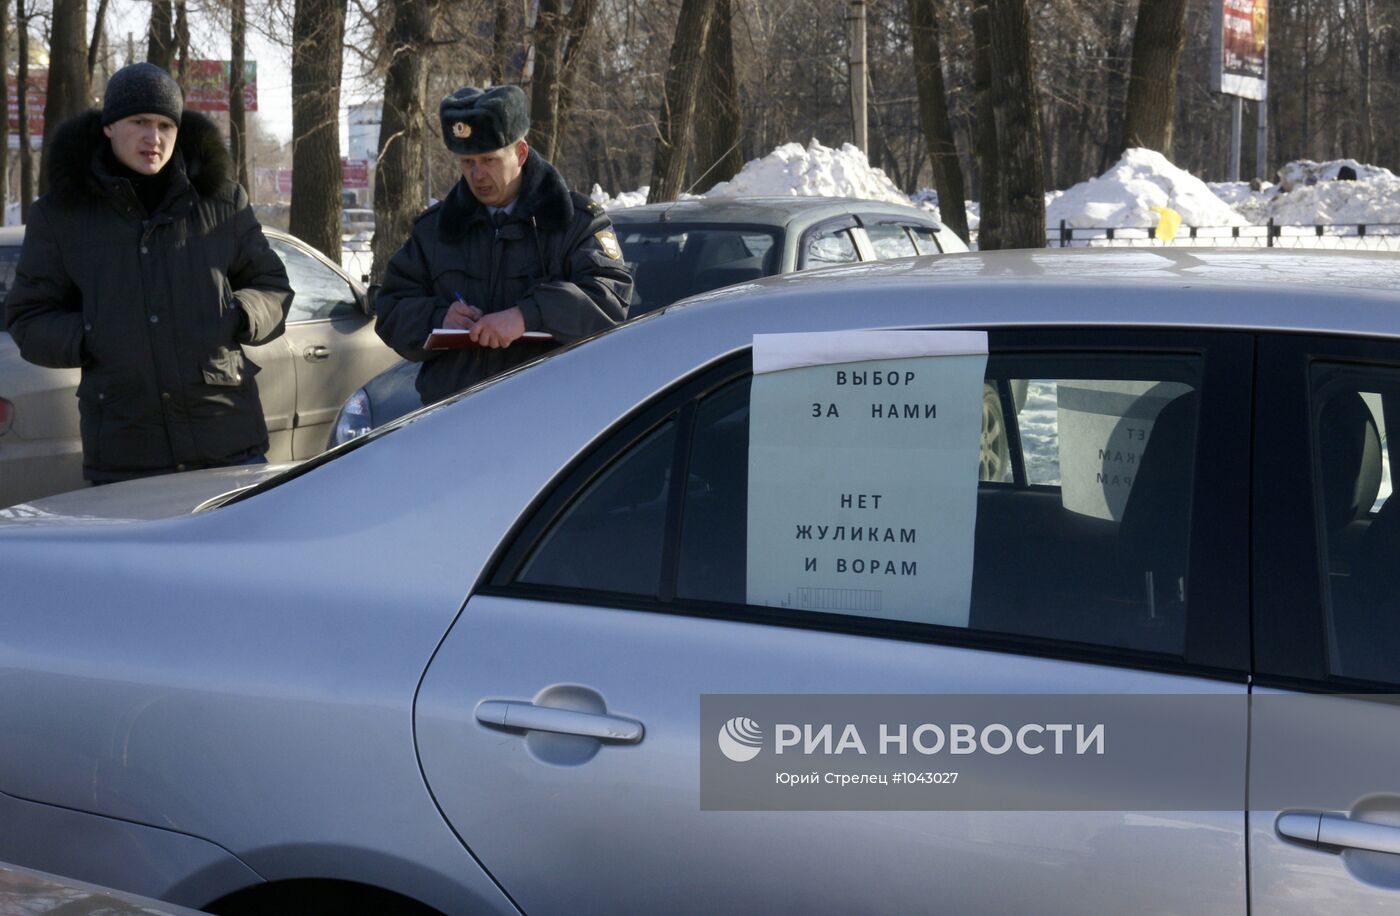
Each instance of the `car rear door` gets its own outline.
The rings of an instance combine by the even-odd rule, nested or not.
[[[534,913],[690,911],[1242,912],[1246,909],[1244,799],[1248,496],[1239,464],[1215,459],[1248,447],[1251,342],[1244,336],[1101,331],[994,332],[983,384],[982,368],[935,410],[895,389],[843,388],[840,403],[815,399],[816,424],[839,424],[835,413],[869,418],[860,435],[840,436],[857,480],[874,461],[858,494],[799,467],[801,454],[756,445],[774,424],[749,418],[758,386],[745,357],[715,368],[654,401],[561,476],[504,547],[489,582],[472,597],[426,671],[415,710],[416,734],[427,785],[458,835],[523,910]],[[739,693],[749,702],[884,704],[926,697],[1047,695],[1052,704],[1129,697],[1219,704],[1215,740],[1172,750],[1185,767],[1209,756],[1228,788],[1203,810],[1098,810],[1091,795],[1018,804],[1018,786],[994,784],[978,810],[940,809],[940,800],[783,805],[785,786],[760,787],[755,805],[713,804],[707,767],[772,766],[772,748],[741,764],[753,728],[773,738],[776,721],[758,712],[727,720],[723,740],[705,711]],[[878,453],[888,430],[970,413],[987,449],[1005,446],[1010,464],[978,481],[977,445],[952,465]],[[756,600],[755,581],[780,568],[795,549],[798,583],[810,568],[841,573],[779,601]],[[771,486],[760,479],[810,494],[812,515],[791,520],[771,511]],[[922,790],[937,794],[960,758],[911,761]],[[923,499],[937,508],[906,525],[908,506]]]
[[[373,320],[362,305],[363,299],[344,275],[304,247],[278,236],[269,240],[283,261],[296,294],[288,318],[285,339],[295,376],[295,407],[290,458],[303,459],[324,451],[334,419],[347,398],[360,386],[399,359],[374,333]]]
[[[1391,340],[1275,335],[1261,341],[1254,462],[1255,556],[1253,576],[1256,676],[1253,700],[1249,804],[1251,900],[1253,911],[1280,914],[1328,912],[1392,912],[1400,908],[1400,658],[1400,503],[1392,495],[1392,452],[1386,431],[1400,423],[1400,346]]]

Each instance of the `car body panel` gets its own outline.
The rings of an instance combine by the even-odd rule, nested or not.
[[[696,690],[1038,690],[1239,693],[1242,683],[925,643],[572,604],[557,605],[481,593],[483,579],[523,518],[569,466],[662,390],[751,346],[754,334],[868,328],[1160,328],[1347,333],[1400,339],[1397,258],[1287,253],[1114,252],[960,255],[863,265],[758,281],[710,293],[548,356],[246,491],[248,497],[209,512],[127,523],[17,521],[0,527],[0,560],[7,572],[6,632],[0,649],[0,793],[184,834],[219,845],[267,881],[309,875],[372,882],[452,912],[512,909],[490,872],[527,908],[608,907],[607,900],[646,903],[670,873],[679,876],[666,905],[704,908],[706,900],[822,910],[828,899],[879,910],[885,880],[895,904],[926,905],[930,895],[973,909],[998,889],[1011,908],[1044,910],[1086,901],[1103,909],[1245,910],[1244,811],[1174,815],[1046,813],[971,817],[700,813],[694,803]],[[519,736],[485,732],[471,717],[482,698],[521,699],[566,684],[596,690],[617,713],[644,719],[648,737],[638,746],[604,748],[589,766],[551,769],[529,757]],[[76,493],[65,514],[128,517],[120,490],[102,511]],[[907,841],[890,860],[872,854],[891,830]],[[919,891],[904,882],[926,869],[944,879]],[[836,896],[806,896],[794,875]],[[866,895],[829,879],[868,880]],[[723,881],[753,892],[743,901]]]

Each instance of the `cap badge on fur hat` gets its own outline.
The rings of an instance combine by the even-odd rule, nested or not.
[[[506,147],[525,137],[530,125],[527,99],[523,90],[511,84],[484,89],[464,86],[443,99],[439,105],[443,140],[449,151],[457,155],[480,155]]]

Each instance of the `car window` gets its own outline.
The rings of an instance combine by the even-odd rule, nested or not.
[[[854,242],[848,229],[842,229],[823,231],[812,235],[807,239],[802,265],[805,269],[858,261],[859,257]]]
[[[893,223],[866,225],[865,230],[878,259],[882,260],[916,256],[918,252],[904,227]]]
[[[269,243],[285,265],[291,285],[295,293],[288,317],[289,322],[350,317],[360,314],[353,290],[349,282],[332,268],[296,246],[276,237],[269,237]]]
[[[921,255],[942,253],[942,249],[937,240],[938,233],[934,230],[924,226],[909,226],[908,228],[913,238],[917,252]]]
[[[790,613],[877,618],[1177,655],[1184,651],[1191,494],[1194,482],[1199,356],[994,353],[967,409],[982,417],[978,440],[967,446],[980,460],[970,464],[898,465],[894,472],[941,508],[924,517],[880,523],[881,474],[872,473],[868,498],[821,493],[821,482],[793,466],[791,476],[813,482],[812,511],[782,527],[782,539],[799,541],[808,554],[791,581],[818,567],[851,573],[843,587],[793,588],[780,606]],[[552,522],[520,580],[590,591],[617,591],[618,566],[662,561],[672,541],[675,555],[655,575],[629,570],[627,592],[670,600],[697,607],[752,607],[753,563],[777,560],[749,542],[755,506],[766,504],[751,444],[754,376],[744,374],[695,398],[687,411],[689,445],[668,478],[686,485],[664,495],[676,503],[669,515],[661,509],[656,487],[667,476],[654,465],[660,453],[646,439],[623,451],[614,464],[617,473],[637,462],[648,484],[624,491],[599,482],[579,497],[576,509]],[[956,522],[963,494],[972,513],[954,550],[971,562],[971,593],[957,613],[941,615],[938,572],[919,580],[919,564],[947,562],[917,548]],[[927,405],[909,406],[872,389],[870,408],[889,418],[891,431],[928,417]],[[892,431],[891,455],[903,446]],[[645,501],[645,532],[637,528]],[[765,444],[764,462],[776,454]]]
[[[0,246],[0,302],[7,295],[13,285],[21,248],[17,246]],[[4,310],[0,307],[0,330],[5,326]]]
[[[1324,550],[1323,567],[1327,572],[1327,615],[1328,663],[1331,675],[1400,685],[1400,563],[1400,501],[1391,499],[1392,483],[1386,421],[1400,415],[1400,372],[1319,363],[1312,368],[1311,437],[1319,538]]]
[[[635,317],[692,295],[774,274],[778,268],[777,259],[780,251],[775,230],[741,227],[623,223],[614,226],[627,266],[635,278],[629,317]]]

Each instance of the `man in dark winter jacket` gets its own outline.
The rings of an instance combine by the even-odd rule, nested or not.
[[[259,368],[245,358],[240,345],[265,343],[281,335],[292,296],[284,266],[268,245],[243,190],[229,179],[231,162],[216,127],[202,115],[183,111],[180,87],[163,69],[145,63],[124,67],[110,78],[102,106],[63,123],[47,147],[51,191],[33,203],[13,287],[6,301],[8,328],[24,359],[49,367],[82,367],[78,394],[85,478],[100,483],[190,469],[261,461],[269,439],[254,377]]]
[[[529,126],[525,94],[515,85],[488,89],[462,88],[441,101],[440,112],[444,141],[457,160],[462,176],[444,200],[420,216],[409,239],[390,261],[376,303],[378,334],[404,358],[422,362],[416,386],[426,404],[534,358],[559,344],[588,336],[624,320],[633,286],[610,222],[600,206],[569,190],[558,172],[530,148],[524,138]],[[439,328],[466,330],[475,346],[453,350],[423,350],[428,333]],[[526,331],[546,331],[554,341],[522,339]]]

